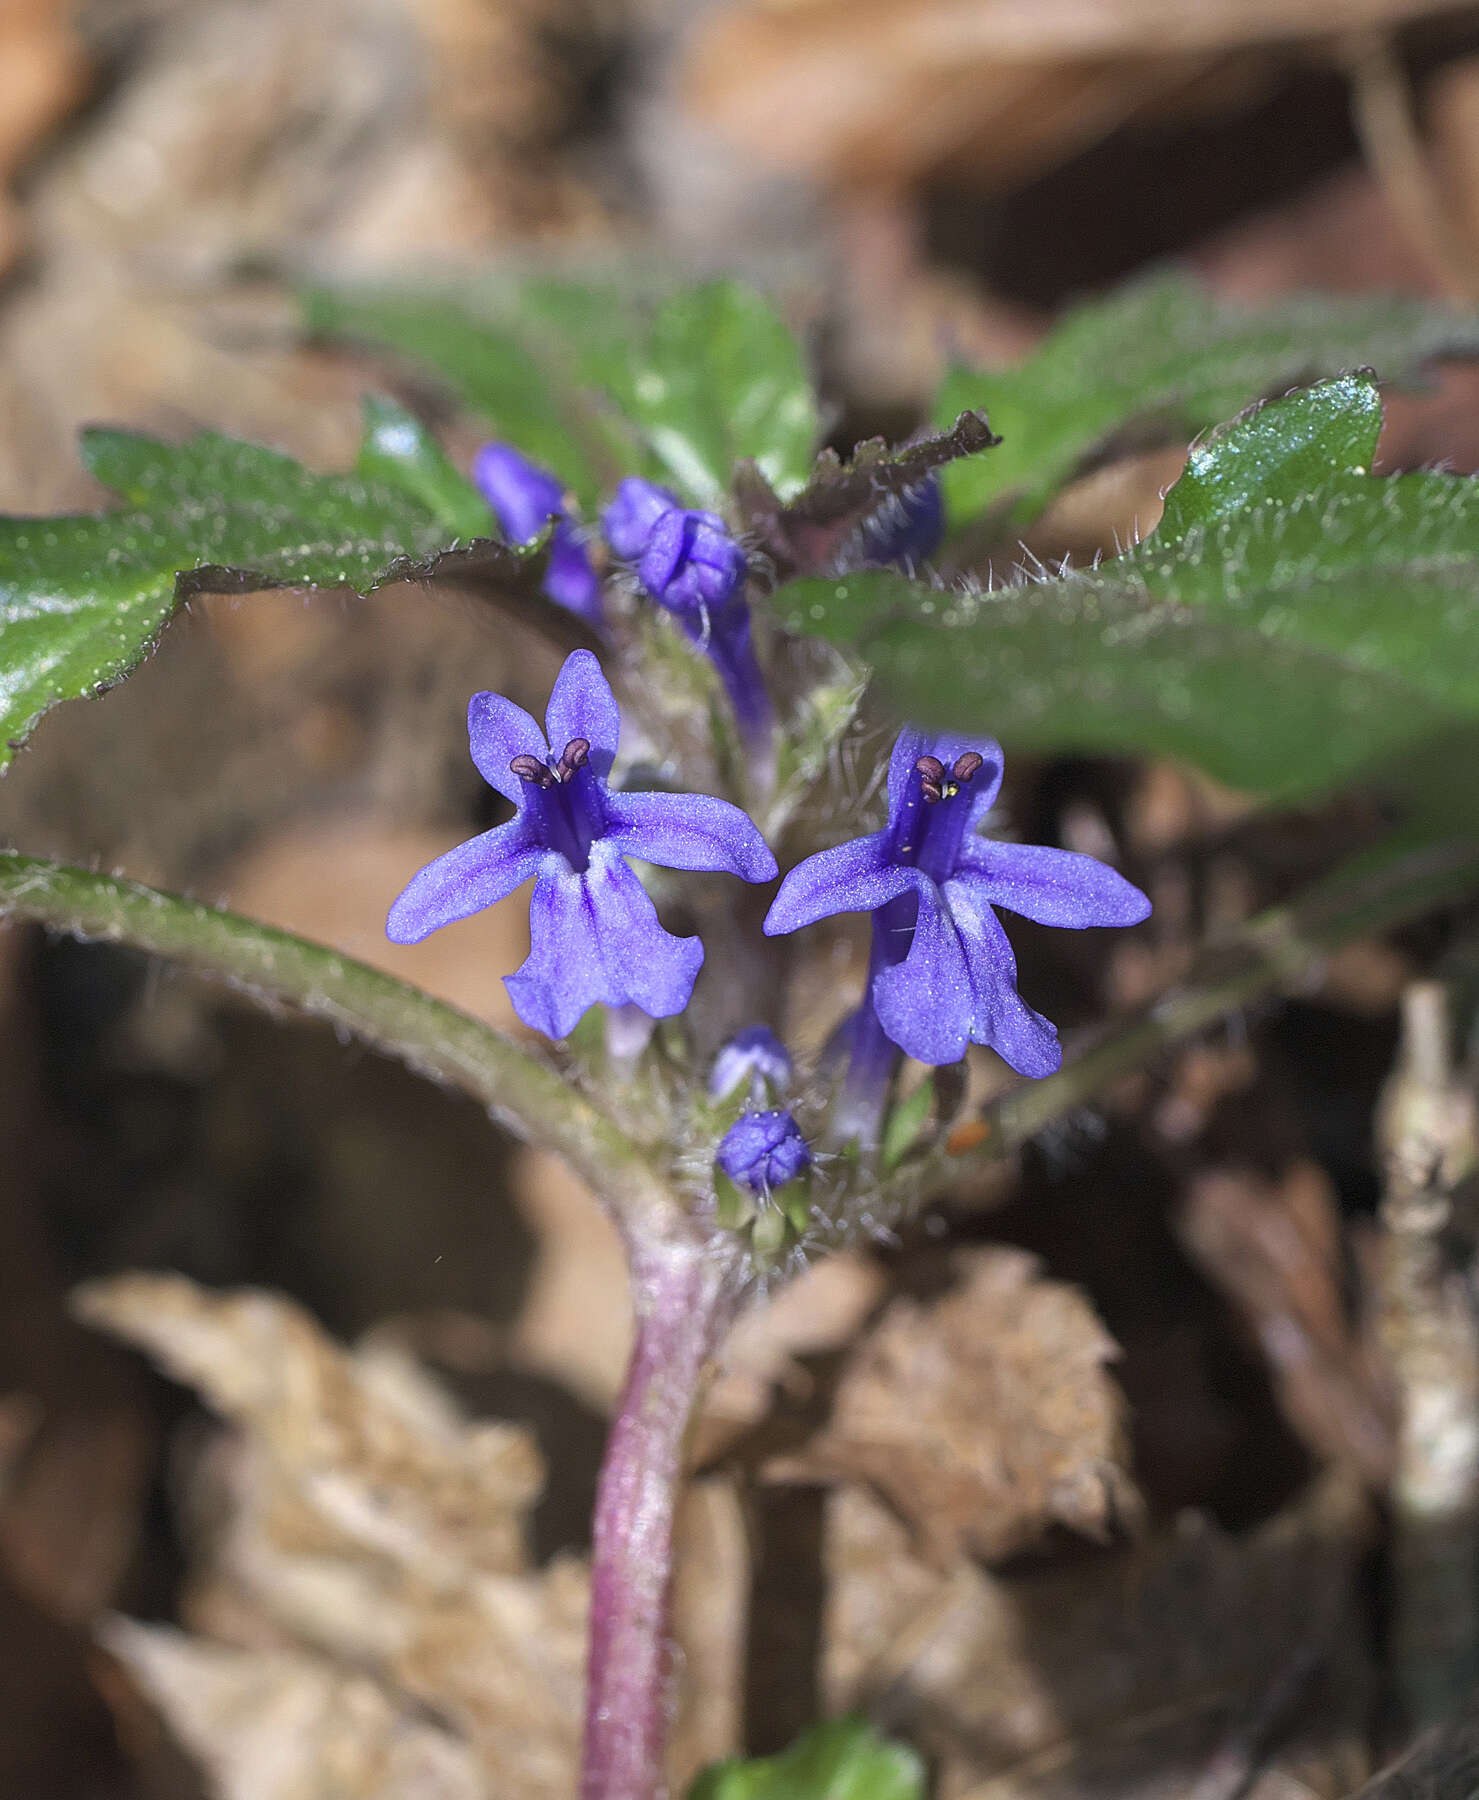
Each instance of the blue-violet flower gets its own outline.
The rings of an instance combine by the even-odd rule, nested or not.
[[[1002,755],[992,740],[926,733],[911,727],[900,733],[892,753],[888,777],[889,821],[882,830],[812,856],[789,872],[764,923],[767,934],[787,933],[831,914],[868,910],[874,917],[873,953],[862,1025],[870,1004],[883,1034],[908,1055],[930,1065],[959,1061],[970,1041],[991,1047],[1020,1074],[1040,1078],[1059,1068],[1061,1052],[1055,1027],[1023,1002],[1017,993],[1015,957],[994,909],[997,905],[1046,925],[1074,928],[1133,925],[1151,912],[1148,897],[1114,870],[1090,857],[1061,850],[986,840],[975,834],[1001,787]]]
[[[756,1088],[782,1094],[789,1085],[793,1074],[792,1059],[782,1043],[769,1028],[762,1024],[744,1028],[724,1045],[714,1061],[709,1080],[709,1096],[716,1101],[728,1098],[746,1084],[753,1094]]]
[[[617,704],[594,655],[579,649],[567,659],[554,685],[546,714],[547,738],[530,715],[499,694],[474,694],[467,711],[471,756],[481,775],[518,808],[512,820],[447,852],[417,873],[390,909],[386,934],[395,942],[412,943],[497,901],[534,876],[530,915],[531,955],[505,983],[521,1020],[553,1038],[566,1037],[590,1004],[634,1005],[656,1019],[684,1009],[705,953],[698,937],[676,938],[660,926],[654,905],[624,858],[685,870],[722,870],[756,883],[775,877],[775,858],[742,810],[718,798],[689,794],[611,792],[606,785],[621,730]]]
[[[473,459],[473,477],[509,542],[520,545],[534,541],[553,518],[554,522],[543,588],[548,598],[600,626],[603,622],[600,581],[567,516],[563,493],[557,477],[530,461],[510,445],[494,442],[483,445]]]
[[[796,1177],[809,1165],[812,1155],[790,1111],[775,1110],[744,1113],[729,1129],[718,1146],[715,1159],[725,1174],[754,1193],[768,1194]]]

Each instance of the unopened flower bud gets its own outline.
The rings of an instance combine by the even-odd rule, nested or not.
[[[658,603],[679,614],[715,613],[739,592],[746,573],[746,558],[717,514],[675,508],[662,514],[653,525],[637,567],[641,584]]]
[[[787,1109],[747,1113],[734,1123],[721,1141],[715,1157],[719,1167],[731,1180],[755,1193],[769,1193],[797,1177],[811,1162],[809,1149],[791,1113]]]
[[[857,561],[864,566],[898,566],[909,569],[928,561],[937,550],[944,535],[945,518],[942,488],[938,475],[930,474],[921,482],[901,495],[892,496],[862,523],[857,536]]]
[[[555,475],[531,462],[510,445],[495,442],[483,445],[473,459],[473,477],[509,542],[520,546],[536,540],[551,520],[555,520],[543,585],[548,598],[598,624],[603,620],[599,580],[566,515],[563,492]]]

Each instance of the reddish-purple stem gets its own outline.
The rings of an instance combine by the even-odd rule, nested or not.
[[[707,1361],[731,1313],[732,1294],[725,1258],[693,1242],[632,1248],[637,1335],[624,1390],[611,1428],[600,1476],[594,1517],[590,1641],[580,1800],[660,1800],[664,1792],[663,1758],[670,1717],[668,1622],[675,1508],[681,1479],[684,1439]]]

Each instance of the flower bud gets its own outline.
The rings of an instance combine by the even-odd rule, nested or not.
[[[673,508],[657,517],[637,566],[640,583],[657,602],[681,615],[717,611],[738,593],[746,574],[746,558],[717,514]]]
[[[740,1031],[721,1050],[715,1060],[709,1080],[709,1095],[712,1100],[719,1101],[730,1097],[744,1086],[757,1098],[756,1089],[780,1095],[789,1085],[793,1072],[791,1057],[779,1039],[764,1025],[755,1025]]]
[[[899,566],[907,569],[928,561],[938,548],[944,533],[945,520],[943,494],[938,475],[930,474],[921,482],[901,495],[892,496],[861,524],[857,537],[857,561],[864,566]]]
[[[810,1152],[790,1111],[783,1110],[746,1113],[732,1125],[718,1146],[716,1160],[720,1169],[736,1183],[755,1193],[767,1194],[798,1176],[811,1162]]]
[[[536,540],[551,520],[555,520],[543,585],[545,594],[557,603],[599,624],[602,618],[600,584],[587,555],[566,517],[563,492],[555,475],[531,462],[510,445],[494,442],[483,445],[474,456],[473,477],[509,542],[520,546]]]
[[[669,490],[639,477],[628,477],[621,482],[602,516],[602,528],[613,553],[623,561],[634,562],[642,555],[654,526],[665,513],[682,509],[679,501]]]

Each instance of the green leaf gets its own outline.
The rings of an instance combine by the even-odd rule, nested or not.
[[[363,401],[366,429],[356,463],[357,473],[365,479],[403,488],[439,520],[450,535],[467,540],[492,536],[495,526],[488,503],[473,483],[456,468],[433,436],[416,416],[387,397],[370,395]]]
[[[208,433],[177,446],[112,430],[85,433],[81,453],[88,468],[128,502],[121,510],[99,514],[43,518],[0,517],[0,769],[49,705],[98,692],[136,667],[182,600],[197,592],[247,592],[277,586],[349,587],[363,594],[393,578],[428,576],[449,565],[488,576],[521,593],[537,582],[541,561],[486,541],[456,552],[442,552],[451,534],[444,520],[406,487],[354,476],[314,474],[281,453]]]
[[[805,485],[820,426],[800,350],[770,302],[740,283],[718,281],[672,295],[649,317],[635,301],[611,289],[544,282],[456,297],[428,298],[390,293],[316,292],[306,298],[310,327],[380,343],[427,363],[502,437],[556,472],[588,511],[628,473],[671,483],[689,503],[712,507],[726,495],[736,462],[753,460],[784,499]]]
[[[1127,434],[1163,442],[1207,428],[1255,400],[1317,377],[1365,365],[1374,365],[1384,378],[1405,379],[1435,357],[1479,353],[1479,318],[1408,298],[1303,296],[1257,310],[1226,304],[1183,276],[1158,275],[1072,309],[1022,366],[1002,371],[953,370],[942,387],[934,417],[943,425],[968,408],[985,408],[1004,442],[997,452],[945,470],[946,499],[956,524],[1009,501],[1004,526],[1021,530],[1057,489],[1112,438]]]
[[[603,388],[626,383],[626,365],[642,325],[632,302],[614,290],[550,281],[456,297],[367,290],[317,290],[304,297],[307,322],[312,331],[362,339],[403,353],[435,370],[470,408],[485,415],[495,433],[556,473],[587,509],[625,473],[655,473],[631,425],[622,421]]]
[[[1233,785],[1286,801],[1307,798],[1362,776],[1432,786],[1479,723],[1479,481],[1428,472],[1381,480],[1367,473],[1380,417],[1375,388],[1367,377],[1343,377],[1272,403],[1230,425],[1199,448],[1167,503],[1164,526],[1134,551],[1103,568],[976,594],[948,594],[882,571],[797,583],[775,596],[785,623],[855,647],[875,666],[877,686],[900,712],[929,724],[989,732],[1021,745],[1179,756]]]
[[[924,1768],[914,1751],[884,1739],[865,1719],[847,1716],[812,1728],[788,1750],[776,1756],[754,1760],[730,1759],[702,1773],[690,1791],[689,1800],[924,1800]]]
[[[716,506],[726,497],[737,462],[752,460],[782,500],[805,488],[821,427],[799,347],[769,302],[752,290],[732,281],[717,281],[673,296],[660,308],[644,353],[640,353],[623,398],[671,481],[686,498],[701,506]]]

